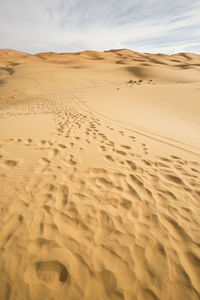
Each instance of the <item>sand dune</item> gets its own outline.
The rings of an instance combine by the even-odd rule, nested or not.
[[[34,55],[12,50],[0,50],[0,215],[0,300],[28,299],[35,300],[80,300],[106,299],[121,300],[177,300],[200,299],[200,210],[199,206],[200,194],[200,101],[200,56],[192,53],[182,53],[169,56],[160,54],[139,53],[124,49],[101,52],[87,51],[76,53],[42,53]]]

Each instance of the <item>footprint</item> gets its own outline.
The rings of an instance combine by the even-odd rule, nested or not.
[[[102,151],[106,151],[106,147],[102,145],[100,147]]]
[[[22,215],[18,215],[13,217],[12,217],[3,228],[1,232],[1,236],[0,247],[5,247],[6,244],[12,239],[14,235],[18,230],[22,224],[23,222],[23,217]]]
[[[122,199],[120,205],[126,209],[130,209],[132,206],[132,202],[131,201],[126,199]]]
[[[148,160],[142,160],[143,163],[147,166],[152,166],[151,162]]]
[[[39,261],[34,263],[33,268],[36,277],[34,281],[38,282],[44,282],[47,284],[54,284],[58,285],[63,284],[67,281],[69,281],[69,274],[67,268],[62,264],[59,261],[53,260],[49,261]],[[28,281],[32,281],[33,274],[29,274],[32,272],[27,272],[26,276],[28,280]],[[29,271],[31,271],[30,268]]]
[[[115,277],[113,273],[114,272],[112,272],[108,270],[103,270],[100,274],[100,276],[103,282],[105,290],[108,293],[106,294],[110,294],[116,290],[117,286],[117,282]]]
[[[127,164],[131,167],[132,170],[137,170],[137,167],[135,163],[130,160],[126,160]]]
[[[160,160],[166,162],[171,163],[171,160],[167,158],[163,157],[159,157]]]
[[[133,140],[134,142],[136,138],[133,136],[129,136],[129,138]]]
[[[126,145],[121,145],[121,147],[126,148],[124,149],[130,150],[132,148],[130,146]]]
[[[117,281],[115,276],[113,272],[107,269],[106,269],[99,273],[100,277],[100,279],[103,284],[105,291],[109,298],[110,299],[120,300],[124,300],[125,299],[122,293],[117,290]]]
[[[44,158],[40,158],[38,162],[40,163],[38,164],[44,165],[49,164],[51,161],[46,158],[42,157]]]
[[[62,209],[63,208],[67,205],[69,193],[69,190],[67,186],[65,185],[59,185],[56,192],[56,205],[58,209]]]
[[[114,162],[114,160],[111,155],[105,155],[105,157],[108,161],[113,162]]]
[[[45,145],[46,143],[46,141],[45,140],[41,140],[39,144],[41,145]]]
[[[56,156],[59,152],[58,149],[50,149],[48,154],[48,158],[51,159]]]
[[[125,152],[120,150],[116,150],[114,151],[120,155],[126,156],[128,154]]]
[[[97,177],[95,181],[96,185],[101,187],[105,189],[106,188],[111,188],[113,187],[113,183],[109,180],[108,180],[104,177]]]
[[[122,131],[117,131],[122,135],[124,135],[124,132]]]
[[[17,162],[14,160],[6,160],[2,162],[1,162],[0,166],[4,168],[5,169],[10,169],[15,167],[16,165],[17,167]]]
[[[99,212],[99,217],[102,228],[106,230],[114,230],[115,228],[114,222],[112,218],[111,218],[107,212],[102,210],[102,211]]]
[[[59,147],[63,149],[67,148],[66,147],[66,146],[62,144],[58,144],[58,148]]]
[[[181,178],[175,175],[171,174],[166,174],[165,173],[164,178],[171,183],[178,185],[184,185],[184,184]]]

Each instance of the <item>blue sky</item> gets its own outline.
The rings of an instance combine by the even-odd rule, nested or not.
[[[200,0],[93,0],[0,0],[0,48],[15,49],[31,53],[35,53],[47,51],[66,52],[70,52],[86,50],[97,50],[102,51],[110,49],[126,48],[141,52],[163,53],[192,52],[200,53]]]

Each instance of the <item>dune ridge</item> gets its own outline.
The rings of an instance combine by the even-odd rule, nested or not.
[[[13,50],[0,50],[0,56],[0,255],[0,300],[51,300],[65,299],[76,300],[109,299],[118,300],[200,300],[200,220],[199,216],[200,184],[200,124],[199,120],[200,106],[200,56],[192,53],[181,53],[172,55],[140,53],[125,49],[101,52],[89,51],[74,53],[41,53],[33,55]]]

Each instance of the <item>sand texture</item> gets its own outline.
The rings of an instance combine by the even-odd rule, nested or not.
[[[159,54],[143,54],[127,50],[114,50],[103,52],[86,51],[79,53],[44,53],[32,55],[12,50],[0,50],[0,300],[169,300],[200,300],[200,72],[200,55],[182,53],[170,56]]]

